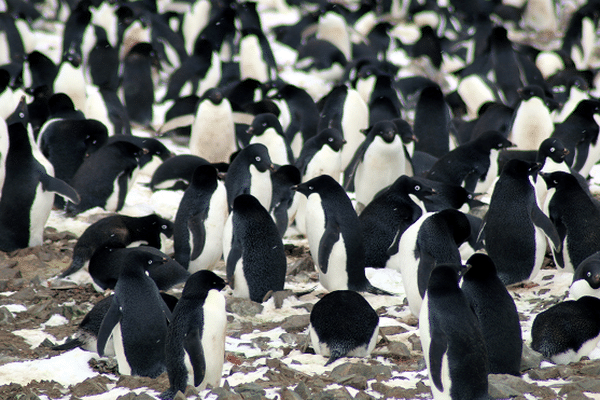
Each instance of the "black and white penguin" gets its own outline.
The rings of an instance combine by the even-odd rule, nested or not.
[[[546,237],[550,239],[553,249],[561,249],[560,238],[552,222],[542,211],[536,201],[534,189],[528,177],[536,173],[541,165],[515,159],[507,162],[502,171],[499,178],[494,187],[488,211],[485,216],[482,231],[485,248],[496,266],[500,278],[505,285],[517,283],[534,277],[539,271],[542,265],[547,245]],[[560,261],[556,260],[559,265]]]
[[[376,294],[389,294],[371,285],[365,274],[365,251],[362,239],[362,231],[358,217],[347,194],[340,184],[328,175],[322,175],[295,186],[296,190],[307,197],[306,212],[306,233],[312,258],[319,272],[319,281],[328,291],[341,290],[367,291]]]
[[[212,165],[206,160],[197,156],[189,154],[179,154],[167,159],[160,164],[154,172],[148,185],[152,191],[163,190],[185,190],[189,185],[194,172],[196,168],[202,165]],[[217,165],[220,172],[225,166],[221,165]]]
[[[541,174],[549,189],[548,210],[550,219],[556,228],[563,249],[555,252],[554,258],[563,260],[563,268],[570,272],[574,272],[581,262],[594,253],[600,251],[600,211],[581,186],[576,177],[569,173],[559,171],[549,174]]]
[[[234,297],[248,298],[253,301],[261,303],[269,291],[281,291],[284,287],[287,264],[283,243],[275,223],[267,211],[255,197],[249,194],[240,194],[234,199],[232,213],[232,233],[231,246],[226,259],[227,281],[232,288]]]
[[[85,159],[71,180],[70,183],[80,195],[81,201],[77,204],[67,203],[67,213],[74,215],[95,207],[101,207],[108,211],[118,211],[123,208],[126,196],[135,178],[135,173],[139,166],[139,161],[144,151],[139,146],[123,141],[119,141],[102,147]]]
[[[114,215],[103,218],[90,225],[82,234],[77,241],[74,247],[71,265],[59,275],[65,277],[74,273],[84,267],[96,250],[103,246],[125,247],[135,242],[143,242],[150,246],[161,249],[161,234],[170,238],[173,234],[173,230],[174,226],[172,222],[155,214],[151,214],[141,217],[134,217],[122,215]]]
[[[595,349],[600,337],[600,298],[585,296],[575,300],[569,300],[561,302],[538,314],[534,319],[531,331],[531,348],[557,364],[566,364],[578,361]]]
[[[189,143],[191,154],[204,158],[210,162],[228,162],[230,157],[237,149],[234,120],[231,104],[220,89],[214,88],[206,91],[204,95],[199,101],[192,125]]]
[[[192,273],[202,269],[211,269],[222,256],[223,231],[229,212],[224,182],[218,179],[217,171],[214,166],[208,164],[197,167],[193,173],[190,183],[181,200],[175,218],[174,234],[173,238],[174,242],[175,259]]]
[[[600,271],[600,251],[589,256],[579,264],[574,273],[573,280],[569,289],[569,297],[576,300],[584,296],[591,296],[600,298]]]
[[[390,258],[388,266],[400,271],[403,277],[403,283],[410,310],[417,317],[422,307],[422,300],[426,290],[429,277],[432,271],[438,264],[447,263],[461,264],[461,256],[458,248],[469,238],[471,232],[469,220],[462,212],[452,209],[448,209],[432,213],[424,213],[420,218],[407,228],[389,249]]]
[[[450,121],[449,107],[439,86],[428,86],[421,91],[417,104],[415,113],[413,129],[414,133],[418,140],[415,144],[415,151],[423,152],[433,156],[439,158],[449,152],[450,148],[450,135],[449,131]]]
[[[277,66],[275,60],[269,41],[263,32],[257,28],[244,28],[241,32],[241,37],[239,40],[239,62],[240,78],[243,80],[249,78],[255,79],[262,83],[266,83],[277,79]]]
[[[343,357],[368,357],[376,346],[379,330],[379,317],[367,300],[359,293],[349,290],[337,290],[326,294],[313,307],[310,314],[309,334],[313,348],[318,355],[329,356],[326,366]]]
[[[146,273],[147,266],[154,262],[160,262],[161,258],[151,253],[141,250],[131,252],[126,258],[116,285],[111,305],[104,318],[99,330],[97,342],[98,355],[103,356],[107,341],[112,336],[118,367],[119,373],[125,375],[136,375],[154,378],[165,371],[165,344],[167,332],[167,323],[171,318],[171,312],[162,298],[155,283]]]
[[[8,126],[8,151],[2,155],[4,163],[4,179],[0,197],[0,250],[7,252],[42,244],[44,227],[51,211],[55,192],[76,204],[81,200],[77,191],[63,181],[54,177],[52,166],[37,149],[32,137],[19,121]]]
[[[112,46],[107,35],[106,31],[103,27],[95,25],[94,28],[96,39],[96,43],[88,55],[87,65],[89,77],[88,81],[99,88],[105,88],[115,90],[119,87],[119,70],[120,62],[118,49]]]
[[[467,269],[462,275],[461,288],[477,317],[486,344],[489,366],[489,373],[496,374],[508,374],[520,376],[520,371],[523,342],[519,318],[514,300],[498,277],[494,263],[489,256],[482,253],[476,253],[467,260]]]
[[[131,122],[126,108],[115,89],[98,87],[94,85],[87,85],[86,90],[87,99],[84,113],[88,119],[95,119],[103,123],[106,127],[110,136],[119,135],[131,135]]]
[[[283,237],[289,226],[294,222],[298,208],[299,200],[301,196],[297,195],[296,191],[292,190],[292,186],[301,183],[301,177],[300,172],[296,166],[287,164],[279,167],[276,171],[271,174],[272,185],[273,189],[271,203],[269,211],[276,224],[281,236]]]
[[[338,81],[342,79],[348,60],[341,50],[335,45],[327,40],[314,38],[310,38],[298,48],[296,60],[294,67],[296,70],[305,72],[309,76],[319,78],[326,81]]]
[[[157,63],[157,60],[155,51],[150,43],[141,42],[132,47],[127,54],[122,62],[122,85],[124,104],[127,110],[130,120],[142,126],[151,126],[153,119],[153,106],[155,101],[154,84],[152,73],[153,66]]]
[[[173,314],[167,335],[165,351],[167,355],[166,364],[170,385],[169,389],[159,396],[163,399],[172,399],[178,391],[184,392],[189,384],[195,387],[199,390],[203,390],[208,383],[213,387],[220,386],[225,355],[225,342],[227,322],[227,317],[225,309],[225,298],[220,291],[226,286],[225,281],[211,271],[202,270],[195,273],[188,279]]]
[[[286,139],[283,129],[279,120],[273,113],[262,113],[255,116],[252,121],[246,132],[250,137],[249,144],[261,143],[267,147],[271,160],[274,164],[279,165],[294,164],[294,157],[290,146]]]
[[[520,99],[519,103],[515,105],[514,114],[511,125],[508,138],[512,142],[521,150],[538,150],[543,141],[551,136],[554,130],[554,124],[551,111],[546,103],[546,96],[542,88],[537,85],[531,85],[519,88],[517,92]]]
[[[557,171],[570,172],[570,167],[566,164],[565,157],[569,154],[569,150],[565,148],[560,139],[550,137],[542,142],[536,156],[536,162],[540,163],[541,167],[537,175],[533,176],[535,192],[538,204],[542,210],[548,215],[546,198],[548,193],[548,188],[546,182],[539,176],[542,174],[549,174]]]
[[[512,42],[507,35],[508,33],[506,28],[502,26],[498,26],[493,28],[489,38],[490,56],[494,76],[503,98],[503,103],[509,106],[513,107],[519,102],[519,95],[517,92],[523,85],[523,81],[521,78],[521,71],[518,53],[514,50]],[[539,143],[533,148],[537,149]]]
[[[424,199],[435,192],[431,188],[403,174],[391,186],[381,191],[364,209],[359,216],[363,233],[363,240],[365,251],[365,257],[366,267],[375,268],[385,268],[390,256],[387,252],[393,242],[396,235],[401,235],[411,225],[420,218],[424,211]]]
[[[228,169],[225,181],[225,186],[227,190],[227,196],[229,207],[233,207],[233,200],[240,194],[251,194],[257,198],[261,204],[267,209],[270,207],[272,196],[272,190],[271,171],[275,170],[270,158],[267,148],[263,144],[257,143],[248,146],[241,150],[232,161]]]
[[[361,211],[374,197],[380,190],[390,185],[400,176],[405,174],[406,163],[404,145],[395,125],[392,121],[381,121],[372,126],[365,139],[356,151],[344,174],[346,191],[353,181],[354,185],[357,207]]]
[[[500,150],[512,146],[511,142],[498,132],[490,131],[452,150],[437,160],[425,177],[429,179],[463,186],[466,190],[472,193],[486,193],[499,175],[499,169],[498,158]]]
[[[459,278],[458,271],[463,267],[459,264],[440,264],[431,273],[419,318],[419,331],[424,356],[429,374],[433,396],[437,399],[469,399],[488,400],[488,365],[485,340],[476,317],[466,297],[459,287]]]

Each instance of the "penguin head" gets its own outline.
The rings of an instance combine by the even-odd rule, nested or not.
[[[187,280],[182,293],[182,298],[188,299],[199,298],[205,298],[210,289],[220,291],[226,286],[225,280],[220,277],[213,272],[208,270],[200,270],[190,276]]]
[[[151,252],[144,249],[134,249],[125,256],[123,267],[122,265],[120,276],[138,277],[140,276],[147,275],[147,271],[153,267],[164,263],[169,260],[164,254],[160,253]]]
[[[259,136],[266,132],[270,128],[275,130],[279,135],[283,136],[283,129],[279,120],[274,114],[270,113],[262,113],[255,116],[250,127],[245,131],[251,135]]]
[[[147,219],[151,226],[158,227],[161,233],[170,238],[173,234],[174,224],[170,221],[155,214],[151,214],[141,218]]]
[[[540,173],[546,184],[548,188],[555,188],[559,189],[571,185],[579,185],[577,179],[572,174],[561,171],[557,171],[550,173]]]
[[[488,151],[493,149],[500,150],[504,148],[509,148],[515,145],[507,139],[500,133],[496,131],[488,131],[483,133],[475,139],[477,146],[484,150]]]
[[[565,156],[569,154],[569,150],[565,148],[561,140],[557,138],[548,138],[542,142],[538,151],[538,161],[542,163],[547,156],[555,162],[558,163],[564,162]]]
[[[346,141],[343,137],[342,133],[339,129],[333,128],[327,128],[319,132],[318,136],[322,144],[327,145],[333,150],[337,152],[342,148]]]
[[[507,162],[504,167],[502,171],[501,175],[505,175],[510,176],[514,178],[522,178],[531,175],[535,174],[541,168],[541,164],[536,162],[529,162],[517,159],[512,159]]]
[[[212,164],[207,164],[198,166],[194,171],[192,176],[191,185],[195,188],[211,193],[215,190],[218,184],[218,171]]]
[[[497,271],[494,263],[491,258],[487,255],[483,253],[474,253],[467,261],[466,268],[462,275],[464,280],[480,280],[495,276],[497,276]]]
[[[296,166],[292,165],[284,165],[279,167],[276,171],[272,173],[272,178],[273,182],[279,182],[286,185],[291,186],[296,185],[300,183],[302,178],[300,171]]]
[[[400,191],[409,195],[411,194],[415,196],[420,200],[423,200],[426,196],[430,196],[436,194],[435,190],[431,187],[423,183],[405,175],[402,175],[393,183],[391,189],[394,190],[396,189]]]
[[[389,121],[382,121],[375,123],[369,132],[370,135],[374,136],[378,136],[382,138],[386,143],[392,143],[397,135],[397,131],[396,126],[393,122]]]
[[[332,185],[340,186],[335,179],[328,175],[320,175],[305,182],[292,187],[292,190],[295,190],[303,194],[307,197],[314,193],[319,193]]]
[[[574,113],[583,117],[588,118],[593,118],[593,114],[600,113],[600,100],[594,99],[587,99],[580,101],[576,108],[572,114]]]
[[[527,85],[517,89],[517,93],[522,101],[526,101],[536,97],[545,101],[546,97],[544,91],[539,85]]]
[[[261,172],[265,172],[268,170],[274,171],[276,169],[272,163],[266,146],[260,143],[249,144],[246,148],[245,147],[242,151],[248,159],[249,163],[255,166],[256,169]]]
[[[396,129],[402,140],[404,144],[408,144],[412,142],[417,142],[418,140],[413,131],[409,123],[401,118],[397,118],[391,121],[396,125]]]

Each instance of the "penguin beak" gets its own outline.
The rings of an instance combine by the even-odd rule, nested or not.
[[[218,172],[217,174],[217,178],[224,181],[226,179],[227,173],[225,172]]]
[[[565,156],[569,154],[570,152],[569,150],[565,148],[563,152],[563,156],[564,154]]]
[[[462,277],[472,268],[472,265],[470,264],[465,264],[463,270],[462,268],[459,272],[459,276]]]
[[[254,131],[253,126],[252,128],[251,126],[247,128],[246,131],[247,134],[252,135]]]
[[[268,168],[270,168],[268,169],[272,172],[276,172],[277,169],[274,164],[271,163]]]

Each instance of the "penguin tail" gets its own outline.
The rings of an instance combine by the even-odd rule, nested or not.
[[[76,272],[82,268],[84,263],[84,260],[78,257],[73,257],[73,259],[71,265],[64,271],[59,275],[60,278],[64,278]]]
[[[299,292],[294,292],[294,295],[297,297],[301,297],[305,295],[309,294],[313,292],[317,289],[318,285],[307,290]]]
[[[65,341],[65,343],[51,347],[52,350],[59,351],[71,350],[72,349],[83,346],[85,344],[78,338],[70,338]]]
[[[372,294],[378,295],[397,296],[398,296],[398,294],[386,291],[382,289],[376,287],[368,283],[366,287],[363,291],[365,291]]]
[[[325,364],[325,366],[326,366],[345,356],[347,354],[345,353],[335,349],[332,349],[331,352],[330,356],[328,360]]]

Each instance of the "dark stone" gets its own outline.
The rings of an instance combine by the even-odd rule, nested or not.
[[[289,332],[295,333],[303,331],[307,328],[310,322],[310,315],[293,315],[285,319],[281,325],[281,328]]]
[[[226,310],[231,313],[233,313],[245,317],[254,316],[261,313],[264,308],[262,304],[254,302],[248,299],[238,298],[227,298]]]

